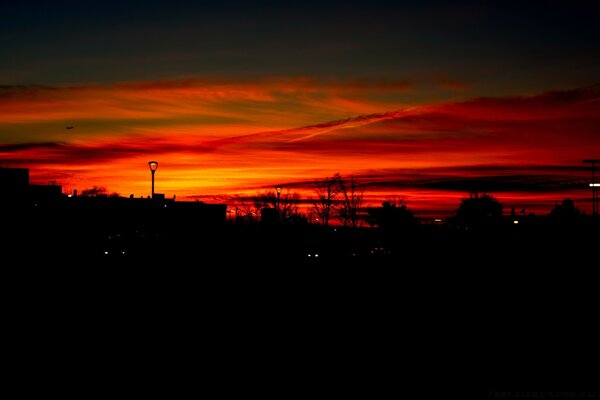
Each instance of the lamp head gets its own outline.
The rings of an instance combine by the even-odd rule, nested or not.
[[[278,185],[275,189],[276,189],[276,193],[279,194],[281,193],[282,189],[282,187]]]
[[[156,171],[158,167],[158,162],[156,161],[150,161],[148,164],[151,171]]]

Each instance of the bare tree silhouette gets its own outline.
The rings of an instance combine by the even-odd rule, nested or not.
[[[301,198],[298,193],[291,193],[288,189],[285,193],[281,194],[278,204],[279,208],[278,212],[284,220],[292,217],[298,214],[298,205],[300,204]]]
[[[313,206],[315,212],[323,226],[328,226],[330,219],[333,215],[337,200],[340,193],[340,187],[339,183],[341,179],[341,174],[337,173],[331,177],[327,177],[322,180],[317,182],[316,190],[317,198],[315,203]]]
[[[255,209],[259,210],[265,208],[277,208],[277,194],[273,191],[267,191],[265,192],[257,192],[257,193],[253,200],[254,205]]]
[[[257,219],[260,214],[260,208],[256,207],[253,197],[239,196],[234,196],[234,203],[237,204],[237,210],[241,216],[251,221]]]
[[[354,177],[351,177],[349,181],[344,181],[340,176],[339,183],[340,191],[343,198],[338,208],[338,214],[344,226],[355,228],[359,225],[359,217],[358,213],[362,205],[364,192],[364,186],[359,183]]]
[[[261,210],[265,208],[278,208],[278,215],[283,219],[288,219],[294,216],[298,215],[301,198],[300,194],[288,190],[281,194],[278,202],[276,193],[272,191],[262,192],[258,192],[254,197],[245,197],[239,196],[235,197],[238,212],[243,216],[252,220],[261,214]]]

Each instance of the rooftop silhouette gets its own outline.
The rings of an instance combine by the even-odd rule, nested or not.
[[[48,259],[90,260],[115,259],[125,262],[149,262],[153,260],[188,260],[199,265],[222,263],[246,264],[257,262],[265,265],[281,263],[308,263],[312,265],[402,265],[406,258],[421,254],[441,262],[487,249],[494,252],[502,247],[504,255],[544,258],[541,248],[552,248],[553,252],[574,255],[581,249],[588,248],[599,239],[598,219],[581,212],[570,198],[565,200],[546,215],[534,215],[522,210],[503,213],[503,205],[494,197],[485,193],[473,192],[458,205],[452,218],[420,219],[404,204],[385,202],[379,207],[361,207],[362,194],[359,183],[338,175],[322,180],[315,189],[320,198],[301,209],[301,198],[279,185],[276,191],[263,193],[254,198],[236,199],[235,210],[225,204],[208,204],[197,201],[178,201],[159,195],[139,198],[110,195],[105,189],[97,187],[65,196],[58,185],[30,185],[27,169],[0,168],[2,193],[0,199],[4,224],[1,241],[8,244],[5,250],[17,253],[22,258],[44,255]]]

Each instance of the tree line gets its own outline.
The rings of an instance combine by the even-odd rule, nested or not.
[[[245,217],[252,220],[259,217],[263,209],[268,208],[275,209],[278,216],[283,220],[296,220],[302,218],[328,227],[333,220],[338,220],[343,226],[355,228],[360,226],[362,220],[360,214],[363,205],[364,187],[355,177],[343,178],[341,174],[337,173],[332,176],[316,181],[315,188],[315,197],[308,199],[302,199],[300,195],[287,189],[278,195],[275,191],[258,192],[255,196],[248,197],[236,196],[233,201],[237,204],[236,215]],[[300,214],[300,203],[308,203],[309,207],[305,215]]]
[[[264,208],[275,209],[278,217],[285,221],[305,220],[325,226],[329,226],[336,219],[343,227],[356,228],[365,223],[371,226],[384,227],[388,225],[415,225],[417,220],[413,212],[400,202],[392,201],[383,202],[380,207],[363,207],[365,186],[354,177],[344,178],[340,173],[315,181],[315,197],[303,200],[300,195],[287,189],[278,195],[275,191],[258,192],[256,196],[248,197],[237,196],[234,201],[238,204],[235,215],[257,220]],[[453,216],[449,221],[467,226],[487,225],[498,223],[502,220],[504,206],[495,196],[484,192],[472,191],[468,196],[462,199]],[[551,220],[561,222],[578,220],[585,215],[576,207],[571,199],[566,199],[561,203],[555,205],[548,215]],[[305,214],[300,213],[300,203],[309,204]],[[520,217],[525,216],[526,210],[522,208]],[[511,216],[517,216],[513,206]],[[533,218],[533,213],[526,215]]]
[[[315,197],[302,199],[299,193],[290,191],[289,188],[279,193],[272,191],[257,192],[255,196],[235,196],[233,200],[236,205],[235,215],[250,220],[258,220],[264,209],[274,209],[278,219],[291,222],[305,221],[328,226],[336,219],[343,227],[356,228],[366,222],[370,226],[414,225],[417,221],[413,212],[400,202],[394,201],[384,201],[380,207],[363,208],[365,186],[354,177],[344,178],[340,173],[315,181]],[[451,223],[466,226],[499,223],[503,215],[503,204],[494,196],[484,192],[472,191],[469,196],[462,199],[453,217],[448,219]],[[562,223],[579,221],[585,214],[576,207],[571,199],[566,199],[560,204],[556,204],[547,216],[551,219]],[[82,191],[81,197],[119,197],[119,193],[111,193],[104,187],[95,186]],[[304,214],[299,211],[301,203],[310,205]],[[517,216],[513,206],[510,216]],[[526,213],[524,207],[521,211],[521,217]]]

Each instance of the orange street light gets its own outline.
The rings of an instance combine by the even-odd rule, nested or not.
[[[152,198],[154,198],[154,176],[156,171],[158,167],[158,162],[156,161],[150,161],[148,164],[151,171],[152,183]]]

